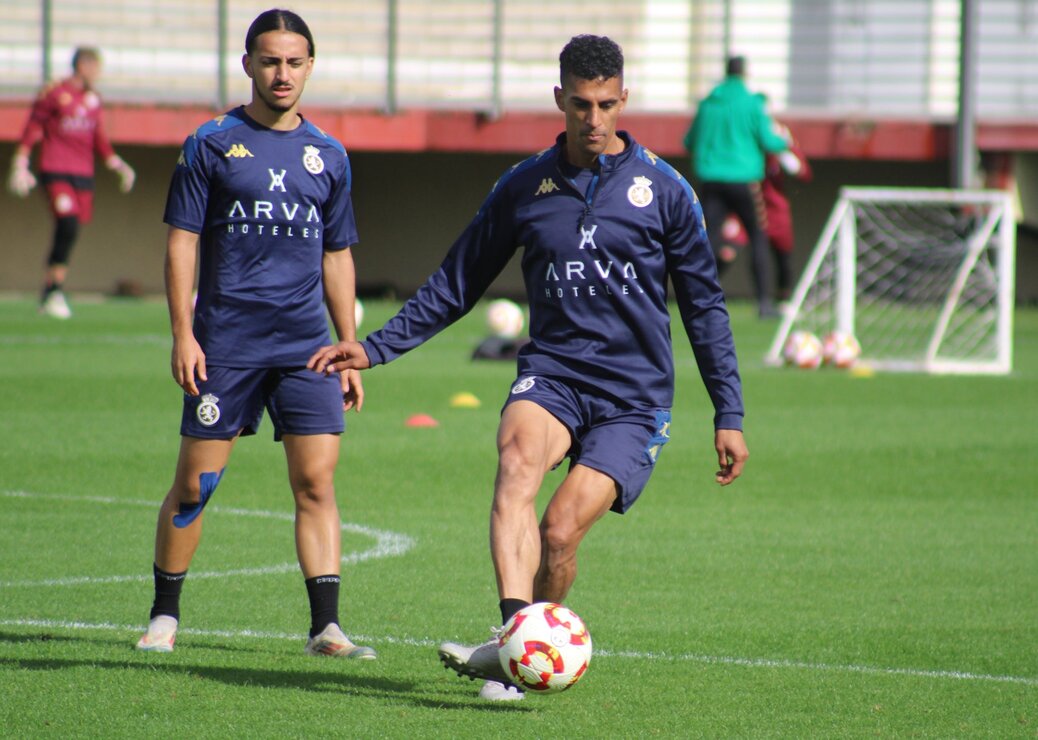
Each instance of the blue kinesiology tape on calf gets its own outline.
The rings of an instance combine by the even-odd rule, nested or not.
[[[178,513],[172,518],[176,528],[184,528],[190,525],[201,513],[221,480],[224,468],[219,473],[211,472],[204,472],[200,474],[200,500],[196,503],[180,503]]]

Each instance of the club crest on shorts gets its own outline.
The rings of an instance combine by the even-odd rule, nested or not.
[[[210,427],[214,425],[219,421],[221,414],[220,410],[218,406],[219,399],[215,396],[211,394],[204,394],[201,399],[196,409],[196,415],[198,420],[203,426]]]
[[[527,377],[520,380],[512,387],[511,392],[512,395],[524,393],[534,387],[535,383],[535,377]]]
[[[320,155],[320,151],[316,146],[308,145],[304,147],[303,163],[306,170],[312,174],[317,175],[323,172],[324,168],[324,163]]]
[[[653,199],[653,192],[650,188],[652,183],[649,179],[643,176],[634,176],[634,185],[631,185],[627,192],[627,196],[630,203],[636,207],[643,208],[649,205]]]

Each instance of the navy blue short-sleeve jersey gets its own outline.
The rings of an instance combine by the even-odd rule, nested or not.
[[[304,365],[311,354],[330,340],[323,300],[322,259],[325,251],[344,249],[356,243],[357,235],[351,197],[351,174],[344,146],[307,121],[291,131],[274,131],[255,122],[239,107],[201,126],[184,144],[170,186],[164,218],[165,223],[200,235],[200,272],[193,330],[210,364],[234,367],[282,367]]]

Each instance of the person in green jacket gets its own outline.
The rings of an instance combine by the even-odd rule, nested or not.
[[[721,228],[727,214],[734,213],[744,225],[751,249],[753,278],[760,317],[767,318],[779,315],[771,298],[765,213],[760,184],[765,175],[765,155],[787,150],[787,141],[779,134],[766,110],[764,97],[750,92],[744,81],[746,60],[739,56],[728,59],[725,80],[716,86],[700,103],[693,122],[685,136],[684,145],[691,155],[692,171],[698,182],[696,190],[701,201],[710,241],[716,250],[723,244]],[[728,264],[716,251],[720,275]]]

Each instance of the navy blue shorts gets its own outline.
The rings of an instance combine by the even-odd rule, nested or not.
[[[208,380],[196,382],[201,395],[195,397],[184,394],[181,435],[205,439],[228,439],[255,434],[263,417],[264,408],[268,411],[274,426],[274,439],[279,442],[284,434],[314,435],[319,434],[341,434],[345,428],[341,382],[337,373],[327,376],[305,368],[230,368],[209,366],[207,370]]]
[[[567,453],[571,466],[578,463],[606,474],[616,482],[620,491],[610,510],[623,514],[633,505],[648,482],[660,451],[669,439],[671,414],[669,409],[637,409],[620,406],[608,398],[592,394],[560,380],[538,376],[522,376],[514,384],[505,405],[521,400],[531,401],[549,412],[569,430],[573,444]]]

